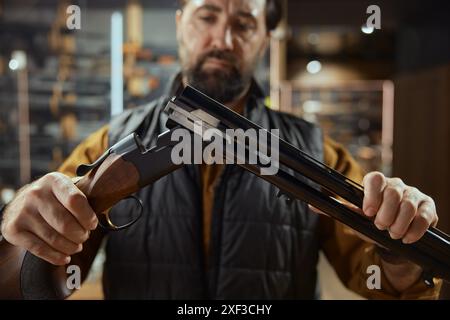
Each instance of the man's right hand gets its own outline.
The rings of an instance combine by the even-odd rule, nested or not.
[[[13,200],[6,207],[1,225],[1,234],[11,244],[22,247],[37,256],[55,265],[64,265],[70,262],[70,256],[82,251],[82,245],[89,237],[90,231],[97,227],[98,220],[85,195],[78,189],[70,178],[60,173],[50,173],[38,180],[22,188]]]

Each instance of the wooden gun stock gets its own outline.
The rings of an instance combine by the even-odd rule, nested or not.
[[[147,151],[139,142],[139,138],[133,134],[126,137],[113,146],[93,164],[80,166],[76,173],[83,176],[74,180],[75,184],[86,196],[91,206],[96,213],[101,224],[109,230],[118,230],[128,226],[137,220],[131,222],[124,226],[118,227],[111,222],[108,215],[108,210],[118,202],[130,196],[141,188],[155,181],[182,166],[172,163],[170,156],[172,148],[175,143],[170,140],[171,130],[158,137],[157,145]],[[73,293],[74,289],[67,288],[67,280],[70,275],[67,271],[67,266],[55,266],[33,255],[22,248],[11,245],[4,238],[0,243],[0,299],[65,299]],[[80,266],[82,281],[86,277],[88,272],[100,246],[106,230],[98,227],[83,245],[83,251],[73,256],[70,264]]]
[[[136,167],[131,163],[123,159],[122,156],[112,153],[96,168],[95,168],[76,182],[76,186],[85,194],[91,206],[96,213],[100,223],[103,226],[108,226],[112,229],[119,229],[120,227],[115,226],[110,219],[107,211],[118,202],[139,190],[139,181],[140,177]]]
[[[126,161],[120,155],[114,154],[110,154],[99,167],[91,171],[76,182],[76,186],[85,194],[93,210],[98,213],[103,213],[119,201],[139,190],[139,174],[135,166],[131,163]]]
[[[67,287],[67,266],[54,266],[33,255],[22,248],[10,244],[3,239],[0,243],[0,299],[64,299],[71,295],[74,290]],[[77,180],[75,184],[86,196],[91,206],[97,214],[99,219],[107,223],[106,211],[119,201],[138,190],[139,175],[135,167],[130,163],[122,159],[120,155],[113,153],[108,155],[100,165],[81,178]],[[73,256],[70,265],[79,265],[83,281],[87,274],[98,250],[105,232],[99,228],[92,232],[90,237],[84,244],[84,251]]]

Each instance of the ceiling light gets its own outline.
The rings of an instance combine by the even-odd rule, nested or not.
[[[361,31],[366,34],[370,34],[373,33],[374,29],[372,26],[363,25],[361,28]]]
[[[307,71],[311,74],[315,74],[321,71],[322,67],[321,63],[317,60],[313,60],[309,62],[306,67]]]

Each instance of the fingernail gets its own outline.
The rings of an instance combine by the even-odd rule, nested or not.
[[[367,214],[365,215],[371,217],[375,215],[376,213],[375,209],[371,208],[369,208],[363,213]]]
[[[412,241],[411,240],[407,238],[403,238],[402,241],[404,244],[410,244]]]
[[[375,223],[375,226],[380,230],[386,230],[386,226],[385,226]]]
[[[95,221],[91,223],[90,230],[94,230],[96,229],[98,224],[98,220],[96,219]]]
[[[393,233],[390,231],[389,230],[390,237],[395,240],[397,240],[401,238],[401,236],[397,234]]]
[[[83,245],[81,244],[80,243],[76,252],[77,253],[81,252],[83,249]]]
[[[65,257],[64,262],[65,264],[69,264],[71,260],[71,258],[72,257],[69,256]]]

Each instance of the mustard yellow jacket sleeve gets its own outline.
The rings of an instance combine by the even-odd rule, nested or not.
[[[68,176],[72,177],[76,176],[76,171],[77,167],[81,164],[88,164],[93,162],[103,154],[107,150],[108,146],[108,126],[106,125],[96,131],[89,136],[82,142],[77,146],[69,156],[58,169],[58,171]]]

